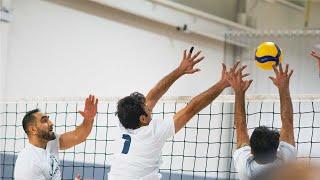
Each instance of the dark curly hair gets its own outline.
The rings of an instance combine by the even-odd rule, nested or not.
[[[277,155],[277,151],[279,144],[279,139],[280,135],[278,131],[268,129],[268,128],[264,126],[260,126],[260,127],[255,128],[251,136],[250,140],[250,144],[251,150],[255,160],[262,163],[267,163],[272,162],[276,159]]]
[[[143,115],[147,115],[144,108],[145,104],[145,100],[146,100],[143,94],[136,92],[133,93],[129,95],[131,96],[127,96],[118,101],[116,114],[118,117],[122,125],[123,126],[127,129],[136,129],[140,127],[140,116]]]

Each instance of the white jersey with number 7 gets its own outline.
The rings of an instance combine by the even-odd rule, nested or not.
[[[175,135],[175,131],[174,122],[171,118],[170,120],[152,120],[148,126],[144,126],[134,130],[130,130],[126,129],[120,124],[120,135],[116,138],[115,143],[116,150],[113,156],[111,164],[111,170],[108,176],[108,179],[113,180],[154,180],[162,178],[160,173],[159,175],[159,168],[162,162],[161,157],[162,153],[162,149],[167,139]]]

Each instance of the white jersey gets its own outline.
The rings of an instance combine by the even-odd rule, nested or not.
[[[279,144],[277,155],[277,159],[273,163],[263,164],[259,164],[254,160],[252,155],[250,146],[245,146],[236,150],[233,155],[234,165],[238,173],[240,179],[242,180],[246,180],[256,175],[270,167],[274,165],[277,165],[281,163],[291,161],[296,159],[297,151],[294,146],[283,141],[282,140]]]
[[[124,128],[120,124],[120,130],[121,132],[115,141],[115,146],[116,150],[111,164],[111,170],[108,176],[108,179],[113,180],[153,180],[160,179],[159,168],[162,162],[161,161],[162,149],[167,139],[175,135],[175,129],[173,120],[152,120],[148,126],[144,126],[134,130],[128,130]]]
[[[15,180],[61,180],[61,174],[59,164],[59,158],[58,154],[59,146],[59,137],[60,136],[56,135],[56,139],[48,142],[46,149],[40,148],[28,143],[24,149],[19,153],[15,164],[14,175]]]

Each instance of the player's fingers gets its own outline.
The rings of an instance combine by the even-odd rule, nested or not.
[[[239,72],[241,72],[248,67],[246,66],[248,65],[243,65],[239,70]]]
[[[183,55],[183,59],[186,59],[186,51],[188,50],[184,50]]]
[[[253,81],[254,80],[250,80],[248,81],[247,81],[245,89],[246,90],[249,88]]]
[[[78,111],[84,118],[85,113],[82,111]]]
[[[190,58],[194,49],[194,47],[191,47],[187,56],[187,59],[191,59]]]
[[[275,78],[270,76],[269,75],[269,80],[270,78],[273,82],[274,84],[275,82]]]
[[[276,64],[275,64],[273,65],[272,66],[272,67],[276,75],[278,76],[279,72],[279,71],[276,66]]]
[[[279,70],[282,75],[283,73],[282,63],[279,63]]]
[[[198,68],[194,69],[193,69],[186,72],[186,73],[191,74],[195,73],[196,72],[200,71],[200,69]]]
[[[192,61],[200,55],[201,51],[198,51],[196,54],[191,57],[190,61]]]
[[[85,106],[88,106],[89,104],[89,97],[87,97],[85,101]]]
[[[242,77],[242,78],[246,77],[250,75],[250,73],[245,73],[247,74],[243,74]]]
[[[222,65],[222,74],[224,74],[225,73],[227,69],[225,64],[223,62]]]
[[[96,104],[95,103],[96,97],[93,95],[92,101],[92,105]]]
[[[288,72],[289,64],[286,64],[285,68],[285,72],[283,73],[287,74]]]
[[[194,63],[192,63],[193,65],[197,64],[202,61],[205,57],[201,57],[199,58],[192,62]]]
[[[96,109],[98,105],[98,97],[95,101],[95,105],[94,103]]]
[[[237,61],[234,65],[230,70],[230,72],[234,72],[240,63],[240,61]]]
[[[293,71],[292,69],[289,73],[288,78],[289,76],[289,80],[290,79],[293,73]]]

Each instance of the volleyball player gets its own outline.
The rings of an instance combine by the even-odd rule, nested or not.
[[[280,97],[280,103],[282,127],[280,133],[275,130],[271,130],[264,126],[261,126],[254,129],[250,139],[247,130],[245,108],[245,93],[252,81],[244,80],[241,77],[241,73],[228,73],[228,80],[235,92],[235,122],[237,137],[237,149],[233,155],[234,163],[235,167],[238,172],[240,179],[248,179],[258,174],[272,165],[287,161],[294,160],[297,152],[295,146],[293,124],[293,109],[290,95],[289,86],[290,78],[293,72],[292,69],[289,73],[289,67],[286,65],[284,72],[280,63],[279,68],[273,67],[276,76],[270,78],[278,89]]]
[[[62,150],[70,148],[85,141],[91,131],[97,110],[98,99],[91,95],[86,99],[84,111],[78,111],[84,118],[83,122],[75,130],[59,135],[53,132],[53,124],[47,115],[43,114],[38,108],[27,112],[22,121],[23,128],[28,137],[29,141],[26,146],[18,155],[15,166],[14,177],[17,180],[61,180],[61,175],[59,163],[58,149]]]
[[[126,180],[128,179],[133,180],[137,179],[142,180],[151,180],[160,179],[159,168],[161,164],[161,151],[167,139],[171,137],[187,124],[191,118],[215,99],[229,84],[226,79],[226,68],[223,63],[223,67],[221,80],[207,90],[192,99],[188,105],[174,115],[173,119],[151,119],[152,110],[158,101],[174,82],[179,78],[185,74],[191,74],[199,70],[193,67],[204,58],[197,58],[201,52],[192,55],[192,49],[188,54],[184,51],[183,59],[179,67],[165,77],[145,96],[139,93],[134,93],[120,100],[117,107],[117,114],[120,121],[120,126],[121,132],[116,141],[116,147],[118,147],[111,164],[111,171],[109,174],[109,179]],[[239,62],[231,70],[235,70]]]

